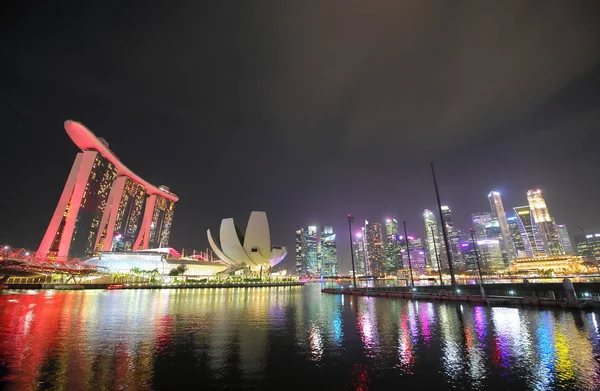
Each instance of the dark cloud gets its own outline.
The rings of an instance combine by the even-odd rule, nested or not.
[[[408,221],[411,231],[421,233],[421,209],[434,207],[428,161],[437,163],[444,201],[450,204],[460,225],[467,229],[470,213],[487,209],[486,193],[493,188],[502,189],[507,207],[525,203],[524,191],[535,186],[544,188],[552,212],[560,221],[600,231],[597,201],[600,195],[597,154],[600,93],[600,6],[594,2],[463,1],[275,2],[96,3],[24,4],[5,5],[1,26],[3,71],[0,92],[6,151],[1,158],[15,195],[6,193],[2,214],[15,223],[0,231],[0,240],[34,247],[44,230],[76,151],[61,130],[63,119],[79,119],[108,141],[125,163],[151,182],[168,184],[181,196],[171,240],[178,247],[206,246],[205,229],[216,226],[222,217],[246,218],[252,208],[268,210],[277,240],[292,249],[295,224],[332,224],[345,233],[344,215],[350,211],[359,217],[382,218],[386,212]],[[27,210],[26,216],[15,217],[15,210]],[[348,246],[342,234],[341,247]]]

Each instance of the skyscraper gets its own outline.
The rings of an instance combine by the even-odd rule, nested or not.
[[[460,232],[454,225],[450,208],[447,206],[441,206],[449,242],[451,247],[451,251],[453,259],[455,271],[459,271],[464,269],[464,262],[462,256],[460,244],[461,234]]]
[[[585,257],[589,262],[600,257],[600,233],[593,234],[588,234],[584,237],[582,236],[576,240],[576,244],[577,250],[578,255]]]
[[[167,247],[174,208],[174,204],[179,198],[165,187],[158,188],[143,180],[124,165],[109,148],[106,141],[97,137],[82,124],[72,121],[66,121],[64,125],[68,135],[81,150],[77,155],[54,213],[37,252],[56,256],[89,257],[97,251],[144,249],[151,247]]]
[[[304,252],[305,248],[304,241],[304,228],[298,226],[296,229],[295,243],[296,257],[295,256],[296,264],[296,273],[299,275],[307,275],[306,264],[306,256]]]
[[[318,249],[319,245],[318,238],[317,226],[308,226],[304,231],[303,239],[304,249],[306,269],[307,274],[312,275],[317,275],[321,273],[319,262]]]
[[[500,239],[502,235],[500,226],[498,221],[492,213],[488,212],[480,212],[472,214],[472,223],[475,236],[478,239]]]
[[[385,275],[385,261],[383,247],[383,240],[382,227],[380,223],[371,223],[367,220],[365,220],[365,235],[367,251],[367,256],[368,268],[371,275],[379,277]]]
[[[527,257],[528,255],[525,246],[524,241],[521,235],[521,231],[519,227],[518,218],[515,216],[507,216],[507,220],[512,241],[515,249],[515,256],[518,258]],[[528,241],[528,238],[525,239]]]
[[[418,274],[423,274],[427,265],[425,250],[421,239],[410,236],[409,235],[407,239],[400,235],[399,240],[401,248],[401,253],[403,264],[403,268],[405,273],[409,271],[408,258],[406,254],[406,242],[408,239],[408,246],[410,253],[410,261],[412,270]],[[437,270],[437,263],[435,268]]]
[[[446,270],[448,267],[447,258],[445,254],[445,248],[442,244],[442,237],[440,229],[435,216],[429,209],[425,209],[423,213],[425,228],[425,249],[428,265],[437,270],[436,250],[442,270]]]
[[[168,240],[170,233],[174,209],[174,201],[158,194],[150,194],[146,201],[146,205],[140,233],[134,245],[134,248],[159,248],[168,246]],[[164,192],[169,192],[168,187],[160,186],[159,189]]]
[[[542,194],[541,190],[536,189],[527,191],[527,197],[531,212],[533,222],[537,228],[539,234],[542,240],[544,251],[546,255],[559,255],[563,254],[562,242],[561,242],[556,225],[549,212]]]
[[[322,261],[321,263],[322,267],[321,274],[325,276],[337,276],[338,272],[338,261],[336,243],[336,235],[334,232],[333,227],[329,226],[322,226],[320,234],[321,252]]]
[[[564,224],[560,224],[556,225],[565,255],[574,255],[575,253],[570,236],[566,227]]]
[[[119,176],[113,183],[108,197],[108,201],[102,215],[97,236],[94,245],[95,251],[131,251],[139,233],[147,194],[144,187],[126,176]]]
[[[477,258],[478,254],[475,249],[475,247],[472,240],[462,240],[461,243],[461,249],[465,262],[465,271],[469,273],[474,274],[478,272]],[[481,259],[480,264],[481,266]]]
[[[506,215],[501,198],[500,193],[496,191],[491,191],[488,195],[489,202],[493,216],[497,219],[500,227],[503,244],[503,250],[506,251],[507,257],[509,261],[516,259],[516,252],[515,248],[510,231]]]
[[[322,226],[319,231],[317,226],[312,225],[305,227],[297,227],[296,232],[296,271],[299,275],[328,276],[333,276],[337,275],[338,269],[338,263],[336,241],[336,236],[332,226]]]
[[[481,259],[481,268],[490,271],[499,270],[509,266],[508,258],[504,249],[500,224],[496,216],[488,212],[472,213],[472,221],[474,234]]]
[[[391,219],[387,218],[385,226],[386,228],[386,241],[384,249],[385,261],[385,272],[395,274],[397,270],[402,268],[401,251],[399,242],[398,227],[398,223],[396,219]]]
[[[366,275],[366,251],[363,233],[364,231],[364,227],[362,230],[363,232],[356,233],[353,243],[353,247],[355,260],[355,271],[357,275]]]
[[[545,254],[543,243],[538,233],[537,228],[532,219],[531,212],[529,206],[521,206],[512,208],[514,209],[522,239],[526,254],[529,257],[546,255]]]

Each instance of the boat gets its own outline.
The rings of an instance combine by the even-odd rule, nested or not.
[[[111,284],[113,285],[109,285],[105,288],[108,290],[112,290],[123,289],[124,287],[124,285],[120,284]]]

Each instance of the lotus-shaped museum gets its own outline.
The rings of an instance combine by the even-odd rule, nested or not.
[[[227,218],[222,220],[220,228],[218,240],[215,240],[212,235],[210,229],[207,232],[208,239],[211,247],[219,258],[233,269],[238,270],[247,267],[255,271],[269,268],[278,264],[287,254],[286,247],[271,246],[269,226],[266,213],[261,211],[253,211],[250,216],[245,233],[243,237],[236,228],[233,218]]]

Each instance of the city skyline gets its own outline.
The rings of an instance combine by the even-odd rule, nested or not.
[[[583,235],[572,229],[568,230],[565,224],[557,224],[551,215],[543,197],[541,189],[530,189],[524,192],[529,205],[510,208],[508,214],[505,210],[500,193],[494,189],[488,193],[489,211],[471,213],[470,225],[463,230],[455,225],[450,207],[442,204],[441,209],[444,214],[455,271],[475,270],[474,255],[469,234],[472,228],[482,260],[482,267],[487,270],[501,271],[507,268],[512,260],[535,256],[558,255],[574,255],[580,242],[573,239]],[[363,224],[354,227],[352,232],[357,274],[362,274],[372,268],[368,248],[373,246],[365,232],[365,228],[374,224],[380,234],[372,240],[378,246],[380,241],[383,255],[375,257],[376,270],[383,270],[385,274],[395,274],[390,262],[395,256],[395,246],[399,244],[402,254],[399,258],[397,270],[408,267],[404,248],[405,244],[403,235],[399,233],[398,220],[389,216],[394,214],[389,213],[380,221],[365,219]],[[443,272],[448,274],[448,266],[445,248],[442,238],[441,226],[436,214],[426,208],[423,213],[423,234],[413,234],[408,237],[423,242],[422,248],[426,265],[436,271],[438,259]],[[553,243],[548,243],[541,234],[540,222],[545,223],[552,223],[552,227],[545,227],[546,230],[555,230],[555,236],[550,239]],[[561,249],[553,253],[548,250],[554,246]],[[536,213],[541,214],[537,222],[532,215]],[[536,195],[533,201],[531,195]],[[593,234],[586,237],[592,238]]]

